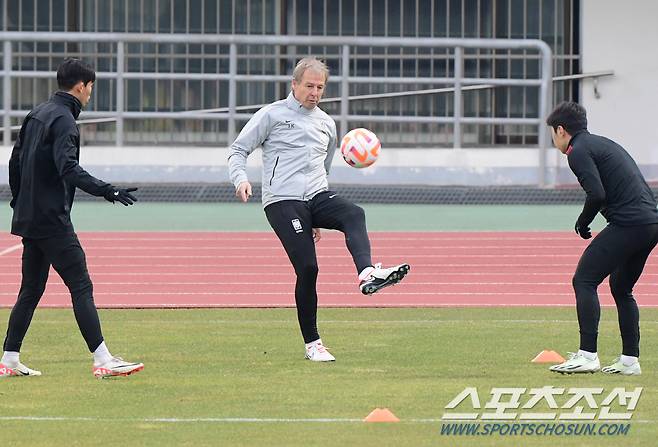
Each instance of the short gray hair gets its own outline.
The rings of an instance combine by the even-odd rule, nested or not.
[[[300,82],[306,70],[311,70],[319,72],[325,74],[325,82],[328,81],[329,75],[329,70],[326,64],[322,61],[314,57],[307,57],[300,60],[297,64],[293,72],[293,78],[296,82]]]

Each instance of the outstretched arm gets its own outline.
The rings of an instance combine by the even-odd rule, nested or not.
[[[77,128],[70,125],[61,118],[53,124],[53,131],[55,138],[53,145],[53,159],[57,170],[59,174],[68,184],[73,185],[94,196],[103,197],[107,200],[113,203],[117,201],[127,206],[132,204],[138,200],[132,193],[138,189],[135,188],[122,189],[96,178],[90,174],[80,166],[78,161],[79,135]]]
[[[53,125],[54,142],[53,143],[53,159],[57,170],[60,176],[68,183],[94,196],[103,196],[110,190],[111,185],[96,178],[91,175],[80,166],[78,160],[79,134],[76,128],[65,123],[63,118],[59,118]]]

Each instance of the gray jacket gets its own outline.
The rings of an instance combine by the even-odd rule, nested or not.
[[[247,181],[246,168],[247,157],[258,147],[262,147],[263,172],[262,177],[262,201],[264,207],[275,202],[285,200],[309,200],[319,193],[328,189],[327,177],[337,144],[336,125],[333,119],[317,106],[312,111],[305,108],[296,100],[291,92],[286,99],[275,102],[259,110],[246,124],[231,147],[228,160],[230,178],[236,188],[242,182]]]

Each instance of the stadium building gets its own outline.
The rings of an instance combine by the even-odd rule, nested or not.
[[[66,54],[81,57],[96,66],[99,79],[84,119],[107,118],[115,121],[82,125],[83,145],[94,147],[83,152],[83,162],[100,175],[123,182],[146,183],[227,182],[226,149],[255,108],[248,108],[283,98],[289,90],[289,77],[296,60],[311,53],[325,59],[333,73],[325,97],[337,99],[322,105],[336,120],[341,134],[354,127],[368,127],[380,137],[384,150],[380,162],[365,171],[354,171],[337,157],[331,179],[338,184],[423,185],[520,185],[549,186],[575,183],[558,152],[553,150],[541,120],[551,106],[562,100],[581,101],[589,111],[591,131],[605,134],[625,144],[650,179],[658,178],[656,131],[648,119],[658,95],[650,87],[658,69],[652,58],[637,56],[652,53],[650,36],[658,33],[650,22],[658,12],[655,2],[643,0],[620,12],[613,1],[541,0],[121,0],[31,0],[18,2],[0,1],[4,34],[24,33],[5,42],[3,50],[13,69],[3,88],[5,164],[14,135],[6,129],[17,125],[32,106],[46,99],[55,88],[54,69]],[[540,83],[543,73],[542,54],[535,48],[463,47],[458,64],[454,46],[404,46],[390,43],[407,39],[455,39],[545,42],[551,51],[549,98],[544,111]],[[292,44],[305,37],[350,39],[347,56],[342,44]],[[232,35],[252,36],[252,41],[232,44],[225,38]],[[88,33],[86,40],[61,40],[61,34]],[[282,43],[266,41],[276,37],[300,36]],[[483,86],[490,79],[506,79],[506,84]],[[6,183],[6,169],[1,170],[0,182]],[[388,37],[388,44],[368,44]],[[128,32],[134,39],[118,43]],[[115,39],[99,39],[116,32]],[[344,71],[342,60],[345,56],[349,67]],[[130,158],[130,166],[117,161]],[[259,171],[254,159],[253,175]]]

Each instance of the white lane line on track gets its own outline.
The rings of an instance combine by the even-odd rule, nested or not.
[[[410,282],[410,279],[405,285],[428,286],[528,286],[559,286],[572,287],[564,281],[548,282],[517,282],[513,281],[505,282],[491,282],[487,281],[469,282],[446,282],[442,281],[426,282]],[[213,286],[236,285],[249,285],[242,281],[235,282],[229,281],[221,281],[205,282],[187,281],[183,282],[179,281],[174,282],[160,281],[151,282],[147,281],[128,282],[122,281],[112,282],[94,281],[94,285],[133,285],[156,286],[182,285],[195,286]],[[316,285],[327,286],[345,286],[356,285],[356,282],[336,281],[318,281]],[[278,282],[266,281],[259,281],[258,286],[269,285],[291,285],[291,281]],[[11,286],[19,286],[21,282],[6,282],[2,285]],[[656,283],[647,283],[640,286],[641,287],[658,286]],[[214,276],[211,274],[206,274],[206,276]],[[95,275],[100,277],[100,274]],[[61,285],[63,283],[56,283]]]
[[[561,241],[586,244],[578,239],[577,236],[571,236],[571,233],[565,236],[539,236],[535,237],[495,236],[473,237],[461,236],[453,236],[449,233],[441,233],[445,236],[394,237],[396,236],[379,236],[375,231],[369,234],[372,241],[378,241],[464,241],[488,241],[492,242],[509,241]],[[85,236],[84,233],[78,236],[83,242],[88,241],[130,241],[149,242],[154,241],[161,242],[192,241],[207,242],[258,241],[279,242],[274,234],[252,237],[231,236],[227,237],[145,237],[134,236],[107,237]],[[338,234],[327,236],[327,241],[336,242],[343,242],[343,237]],[[229,234],[226,232],[217,232],[221,235]]]
[[[404,254],[396,254],[395,256],[402,259],[409,258],[415,261],[427,258],[516,258],[520,259],[529,258],[578,258],[579,254],[522,254],[518,255],[484,254],[426,254],[422,255],[414,254]],[[127,259],[240,259],[245,260],[245,255],[226,255],[222,254],[220,255],[130,255]],[[126,259],[126,255],[100,255],[94,253],[87,255],[91,258],[100,259]],[[332,258],[345,259],[347,255],[342,254],[338,255],[325,255],[319,254],[317,259],[328,259]],[[286,256],[280,256],[280,260],[288,262]],[[252,269],[255,266],[251,265]],[[528,264],[521,264],[527,266]]]
[[[251,250],[255,251],[272,250],[283,251],[281,244],[255,247],[245,245],[239,246],[213,245],[205,245],[201,247],[173,245],[143,246],[119,246],[115,245],[109,246],[97,246],[89,244],[84,247],[86,251],[90,252],[104,250],[120,251],[143,250],[157,250],[161,251],[178,250],[184,249],[198,251],[218,250],[225,251],[247,251]],[[550,250],[570,248],[575,253],[582,253],[582,247],[563,246],[559,247],[553,245],[531,246],[505,245],[475,245],[465,246],[443,245],[436,245],[422,244],[422,246],[414,247],[417,250],[510,250],[517,251],[522,249],[531,250]],[[331,245],[318,246],[318,250],[347,250],[344,244],[335,244]],[[397,250],[401,247],[397,244],[390,246],[383,246],[379,245],[374,248],[377,250]]]
[[[275,295],[292,296],[292,291],[278,292],[260,292],[256,291],[246,292],[236,292],[232,291],[228,292],[219,291],[215,292],[206,292],[202,291],[194,292],[143,292],[134,291],[130,292],[95,292],[95,296],[100,298],[119,295],[142,296],[218,296],[226,295],[231,296],[271,296]],[[573,297],[573,292],[461,292],[396,292],[389,295],[396,296],[501,296],[558,296]],[[356,297],[363,297],[358,291],[352,293],[338,292],[323,292],[322,295],[336,295],[340,296],[353,295]],[[43,296],[70,296],[70,292],[46,292]],[[658,297],[657,293],[642,293],[641,296],[645,298],[650,297]],[[16,292],[0,292],[0,296],[15,296]],[[364,302],[363,304],[369,304],[373,306],[380,305],[384,306],[389,304],[385,302],[369,303]],[[436,306],[443,306],[443,303],[437,302]],[[407,303],[412,308],[416,303]],[[264,302],[260,304],[267,306]],[[524,305],[522,302],[518,305]]]
[[[480,268],[521,267],[525,270],[521,273],[525,275],[536,274],[551,274],[551,272],[526,272],[529,267],[544,268],[553,267],[560,268],[559,273],[573,274],[574,273],[564,269],[564,263],[558,263],[552,264],[548,263],[534,264],[520,263],[516,264],[504,263],[487,264],[471,263],[464,264],[446,263],[423,263],[421,264],[412,264],[413,271],[416,272],[420,269],[441,268]],[[182,264],[160,263],[155,264],[152,262],[141,264],[135,264],[121,263],[117,264],[107,263],[95,263],[93,260],[87,264],[89,268],[126,267],[142,268],[145,267],[171,267],[184,268],[186,272],[192,268],[210,268],[225,269],[229,268],[240,269],[250,269],[251,274],[258,273],[254,268],[254,264],[240,264],[236,263],[224,264],[217,263],[209,264],[204,264],[188,263]],[[275,264],[257,264],[261,268],[279,268],[292,271],[292,267],[286,258],[281,258],[282,262]],[[321,265],[322,271],[326,271],[329,267],[341,267],[346,271],[353,271],[343,263],[334,263],[326,262]],[[658,263],[654,262],[648,262],[646,268],[653,268],[658,267]],[[658,273],[643,272],[643,276],[649,274],[658,274]],[[219,273],[232,275],[242,273],[227,273],[217,272]],[[487,274],[486,270],[485,272],[475,272],[481,274]],[[9,265],[16,265],[14,260]],[[509,272],[499,272],[498,274],[504,274]],[[452,272],[442,272],[440,273],[447,274]],[[426,274],[435,272],[421,272]],[[241,272],[246,274],[250,274],[249,272]],[[517,271],[512,273],[519,274]]]
[[[186,275],[225,276],[233,277],[238,276],[255,276],[259,277],[280,276],[290,276],[294,277],[294,273],[291,268],[287,268],[288,271],[276,272],[225,272],[221,271],[213,272],[162,272],[158,271],[148,272],[106,272],[100,271],[92,272],[94,276],[113,275],[137,276],[152,275],[159,275],[179,276]],[[518,277],[519,274],[515,272],[495,272],[491,273],[483,272],[440,272],[440,273],[428,271],[424,272],[419,272],[414,270],[413,276],[430,276],[434,277],[441,276],[505,276]],[[524,272],[523,276],[558,276],[563,277],[572,275],[574,273],[566,272]],[[21,273],[17,270],[15,273],[5,272],[0,272],[0,275],[9,276],[15,276]],[[146,267],[152,267],[155,269],[165,267],[176,267],[174,266],[152,265]],[[658,276],[658,273],[643,273],[643,276]],[[323,272],[321,274],[341,274],[345,272]],[[115,267],[139,267],[137,266],[117,266]]]
[[[22,248],[22,244],[18,244],[11,246],[1,251],[0,252],[0,256],[2,256],[13,252],[18,250]]]

